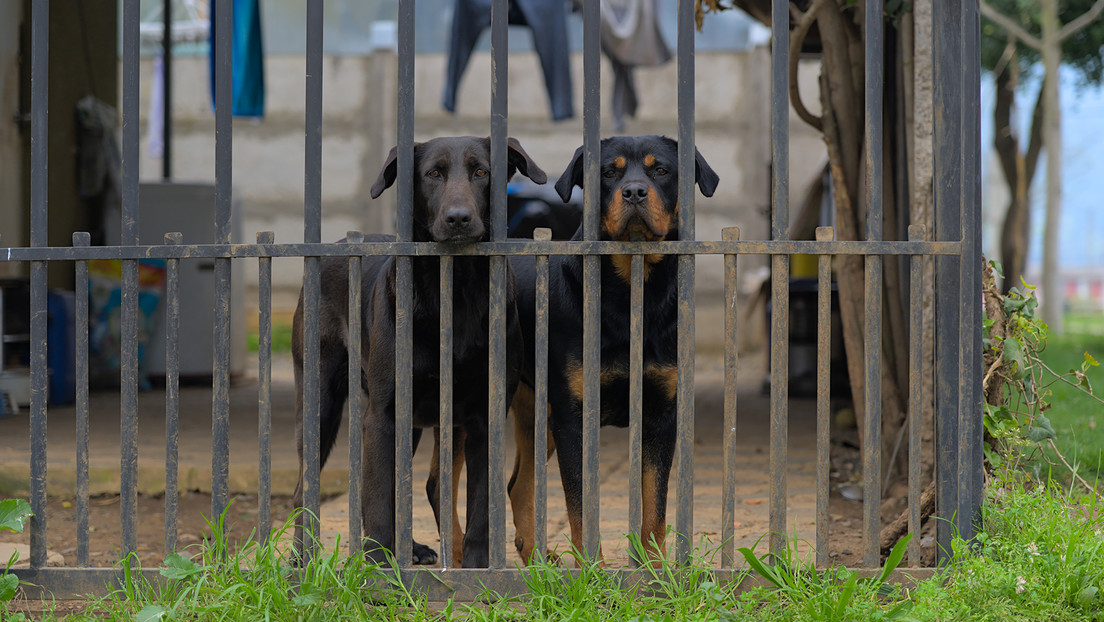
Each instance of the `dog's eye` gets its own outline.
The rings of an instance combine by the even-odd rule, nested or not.
[[[667,174],[668,173],[667,169],[666,169],[662,167],[656,167],[658,168],[654,169],[656,175],[662,176]]]
[[[428,177],[435,178],[440,178],[441,174],[437,169],[433,169],[426,173],[427,178]]]
[[[606,178],[612,178],[616,176],[618,172],[612,169],[610,169],[603,172],[603,176]]]
[[[480,168],[475,170],[474,174],[473,174],[475,178],[482,178],[487,176],[489,172],[484,169]]]

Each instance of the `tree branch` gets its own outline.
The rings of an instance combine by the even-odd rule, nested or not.
[[[992,8],[983,0],[980,4],[981,13],[989,19],[1005,29],[1012,35],[1019,39],[1025,44],[1037,50],[1042,50],[1042,43],[1040,39],[1030,34],[1021,26],[1009,17]],[[1098,0],[1098,4],[1104,3],[1104,0]]]
[[[798,20],[790,37],[789,60],[789,86],[791,103],[795,111],[801,119],[820,132],[823,126],[822,119],[809,112],[802,100],[799,88],[798,77],[798,66],[801,48],[808,32],[815,20],[819,10],[825,4],[826,0],[815,0],[808,10],[803,14],[791,5],[791,13]]]
[[[1057,37],[1060,42],[1075,34],[1094,21],[1104,12],[1104,0],[1099,0],[1087,11],[1068,23],[1059,30]]]

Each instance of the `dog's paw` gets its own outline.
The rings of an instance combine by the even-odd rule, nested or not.
[[[438,555],[436,551],[429,547],[414,541],[413,546],[412,560],[414,565],[432,565],[437,563]]]

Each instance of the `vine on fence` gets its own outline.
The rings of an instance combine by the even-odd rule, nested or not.
[[[1006,296],[995,286],[994,273],[1000,276],[1000,264],[991,261],[985,267],[983,277],[984,322],[983,327],[984,364],[983,389],[985,400],[984,424],[986,433],[985,453],[988,473],[1001,482],[1013,483],[1022,480],[1027,465],[1043,457],[1042,448],[1049,447],[1080,483],[1095,493],[1096,488],[1081,478],[1054,444],[1056,433],[1045,413],[1051,407],[1052,385],[1061,382],[1076,387],[1099,402],[1104,403],[1094,392],[1086,372],[1099,364],[1087,351],[1079,368],[1061,374],[1047,366],[1040,356],[1047,346],[1048,326],[1037,316],[1038,302],[1035,287],[1021,280],[1021,287],[1011,288]]]

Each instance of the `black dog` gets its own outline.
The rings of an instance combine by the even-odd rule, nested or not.
[[[434,257],[413,258],[413,292],[395,291],[395,258],[374,256],[362,260],[362,386],[369,398],[364,421],[362,512],[366,551],[382,562],[382,549],[394,550],[395,426],[395,297],[413,295],[413,442],[415,449],[423,428],[435,428],[439,421],[439,260]],[[487,463],[489,259],[485,257],[457,256],[454,261],[453,349],[455,438],[466,439],[455,455],[466,456],[468,471],[467,508],[467,535],[461,535],[453,506],[454,543],[458,548],[455,559],[470,567],[488,565]],[[459,244],[487,240],[491,182],[490,140],[485,137],[436,138],[414,146],[413,240]],[[348,293],[347,260],[329,257],[321,262],[320,349],[321,385],[321,463],[325,462],[334,443],[348,391],[346,336]],[[508,268],[506,387],[508,405],[516,388],[523,348],[514,299],[514,275]],[[297,394],[297,443],[300,459],[300,479],[293,504],[302,507],[303,462],[302,447],[303,303],[301,295],[293,326],[293,353]],[[508,140],[508,177],[516,171],[541,184],[547,180],[546,174],[536,166],[515,139]],[[393,148],[370,193],[375,199],[396,181],[398,151]],[[436,552],[414,542],[414,563],[435,563]],[[438,525],[440,514],[436,502],[436,481],[427,484]],[[393,236],[367,236],[368,241],[393,241]]]
[[[666,500],[669,474],[675,449],[677,368],[676,257],[665,255],[648,255],[644,257],[643,378],[643,441],[642,539],[648,544],[655,539],[650,555],[663,555],[666,526]],[[582,495],[583,279],[582,256],[551,256],[549,264],[549,337],[548,386],[551,438],[549,453],[557,449],[574,548],[582,552]],[[664,136],[612,137],[601,141],[601,239],[606,240],[660,241],[677,239],[677,142]],[[630,256],[606,255],[601,258],[601,424],[627,427],[629,417],[629,362]],[[526,362],[513,406],[517,452],[509,489],[517,532],[516,545],[524,561],[531,561],[534,547],[533,347],[530,339],[526,347]],[[535,318],[535,262],[529,257],[513,262],[518,282],[518,307],[525,336],[533,335]],[[582,147],[554,186],[566,202],[574,186],[583,184]],[[712,196],[719,177],[697,152],[695,180],[703,195]],[[573,239],[582,239],[581,229]]]

